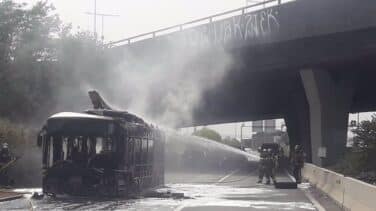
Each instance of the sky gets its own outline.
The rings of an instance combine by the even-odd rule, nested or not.
[[[105,42],[114,41],[166,27],[190,21],[245,6],[247,0],[152,0],[96,0],[97,4],[97,13],[120,15],[116,17],[108,17],[104,19],[104,32]],[[56,7],[56,12],[65,24],[71,23],[74,29],[93,31],[94,21],[92,16],[84,13],[94,11],[94,0],[48,0]],[[212,125],[207,127],[217,130],[223,137],[228,136],[240,139],[240,128],[242,123],[231,123],[229,124]],[[99,37],[101,35],[102,27],[101,18],[97,17],[97,31]],[[252,132],[249,127],[244,127],[243,132],[244,138],[249,138]],[[364,113],[360,115],[360,121],[370,119],[372,113]],[[32,5],[39,0],[14,0],[17,2],[25,2]],[[193,132],[193,128],[182,129],[182,133],[189,134]],[[285,121],[277,120],[277,128],[281,128]],[[357,114],[351,114],[349,120],[357,120]],[[245,125],[251,125],[251,122],[245,122]]]
[[[182,23],[196,19],[212,15],[229,10],[239,8],[245,6],[246,0],[155,0],[97,0],[97,13],[120,15],[117,17],[108,17],[104,19],[104,36],[106,41],[115,41],[139,34]],[[92,16],[84,13],[94,11],[94,0],[49,0],[55,7],[57,12],[65,23],[72,23],[75,29],[79,28],[83,30],[93,31],[94,21]],[[102,25],[101,18],[97,17],[97,31],[99,37],[101,35]],[[34,4],[38,0],[15,0],[18,2],[24,2]]]

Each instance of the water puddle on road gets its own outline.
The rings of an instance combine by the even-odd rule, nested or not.
[[[221,207],[224,210],[235,210],[239,209],[254,210],[315,210],[314,206],[308,201],[295,201],[286,191],[273,189],[271,186],[257,185],[250,187],[235,187],[218,185],[194,184],[167,184],[165,188],[156,189],[158,192],[163,193],[169,192],[174,193],[184,193],[184,198],[177,199],[171,198],[150,198],[128,199],[95,200],[88,198],[81,198],[71,197],[54,199],[47,196],[40,200],[31,199],[31,194],[26,194],[25,199],[29,201],[29,206],[33,206],[33,210],[164,210],[182,210],[186,211],[191,210],[220,210]],[[41,189],[18,189],[18,192],[30,193]],[[15,203],[2,204],[7,208],[11,209],[17,207],[11,207],[21,203],[13,202]]]
[[[229,209],[246,208],[253,210],[265,209],[270,210],[315,210],[314,206],[308,202],[302,202],[286,201],[289,197],[287,192],[276,190],[270,186],[256,185],[253,187],[237,187],[214,185],[179,184],[175,184],[170,186],[177,191],[184,192],[186,196],[193,198],[184,201],[176,210],[193,210],[203,208],[217,210],[221,208],[225,210]]]

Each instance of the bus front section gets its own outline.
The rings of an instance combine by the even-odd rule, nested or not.
[[[52,195],[60,194],[81,195],[91,195],[95,194],[106,195],[118,195],[119,191],[116,183],[125,183],[126,177],[124,173],[122,178],[116,178],[115,170],[121,165],[121,156],[119,152],[122,144],[119,140],[120,135],[117,122],[112,118],[87,114],[75,113],[60,113],[50,117],[40,133],[38,139],[38,144],[42,147],[44,172],[43,177],[43,192]]]

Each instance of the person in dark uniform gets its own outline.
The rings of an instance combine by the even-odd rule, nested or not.
[[[0,163],[6,163],[10,161],[11,159],[11,155],[9,150],[8,145],[7,143],[3,143],[1,147],[0,154]]]
[[[275,176],[277,168],[277,155],[272,152],[272,149],[268,149],[268,166],[267,170],[269,171],[269,175],[274,185],[276,183],[276,179]],[[269,178],[269,182],[270,184],[270,180]]]
[[[261,150],[263,149],[259,148],[260,155],[259,166],[259,178],[258,183],[262,183],[264,175],[267,176],[264,174],[266,174],[267,158],[267,153],[265,149]],[[267,177],[268,179],[268,176]]]
[[[8,177],[8,173],[6,169],[7,166],[12,159],[12,156],[7,143],[3,143],[0,147],[0,185],[13,185],[14,183],[14,181]]]
[[[293,172],[295,179],[297,183],[301,183],[301,170],[303,167],[304,166],[305,154],[301,146],[300,145],[296,145],[293,153],[292,160],[293,168]]]
[[[275,178],[273,172],[274,161],[272,157],[272,153],[267,149],[262,149],[264,150],[259,150],[260,152],[259,172],[259,178],[258,183],[262,183],[264,175],[266,178],[266,184],[270,184],[270,178],[272,178],[273,182],[275,182]]]

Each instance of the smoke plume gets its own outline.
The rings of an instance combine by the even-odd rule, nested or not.
[[[205,91],[219,85],[232,64],[232,57],[222,48],[209,45],[198,44],[183,38],[193,32],[189,31],[172,36],[162,37],[138,42],[110,49],[106,51],[108,61],[105,69],[95,68],[88,70],[78,68],[75,78],[79,84],[79,90],[73,90],[72,86],[65,86],[59,95],[62,103],[61,108],[68,103],[64,110],[77,107],[72,102],[84,108],[83,104],[89,102],[85,98],[88,90],[96,89],[114,106],[137,114],[155,123],[174,127],[184,122],[188,124],[192,122],[192,113],[199,104]]]

